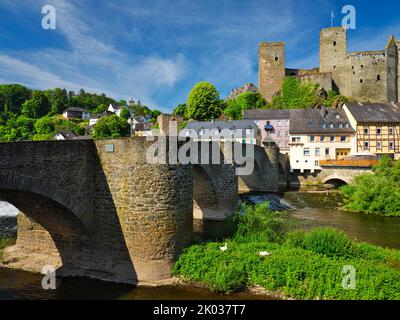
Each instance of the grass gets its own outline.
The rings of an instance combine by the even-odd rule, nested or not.
[[[308,232],[297,230],[278,214],[270,211],[266,205],[253,207],[242,207],[241,211],[235,214],[234,219],[238,224],[236,232],[233,237],[226,240],[229,249],[223,253],[219,248],[224,244],[215,242],[191,246],[180,256],[173,269],[173,273],[186,279],[202,283],[214,291],[227,293],[258,285],[271,292],[277,292],[289,297],[300,299],[338,299],[365,300],[400,299],[400,251],[380,248],[369,244],[353,242],[342,232],[332,228],[317,228]],[[356,269],[356,289],[343,289],[342,282],[346,275],[342,269],[349,265]],[[268,251],[272,255],[264,257],[260,256],[260,251]]]
[[[16,240],[15,238],[0,238],[0,263],[2,260],[3,254],[3,250],[7,247],[15,244]]]

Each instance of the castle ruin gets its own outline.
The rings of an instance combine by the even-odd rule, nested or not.
[[[317,83],[327,91],[332,89],[342,95],[359,101],[384,102],[399,102],[399,83],[400,65],[398,59],[400,48],[400,41],[395,41],[394,36],[390,37],[385,50],[358,52],[347,54],[347,33],[345,28],[338,27],[320,30],[320,67],[312,69],[288,69],[285,65],[285,42],[264,43],[260,44],[258,55],[259,63],[259,90],[267,101],[272,101],[273,97],[279,94],[283,80],[287,76],[297,76],[303,83],[310,81]]]

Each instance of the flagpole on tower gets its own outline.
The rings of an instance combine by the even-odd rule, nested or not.
[[[331,28],[333,28],[333,20],[335,17],[333,10],[331,12]]]

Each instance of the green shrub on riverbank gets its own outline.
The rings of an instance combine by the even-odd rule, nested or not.
[[[1,263],[3,252],[3,250],[7,247],[12,245],[15,244],[15,239],[13,238],[0,238],[0,261]]]
[[[318,228],[309,232],[297,231],[288,232],[287,222],[283,222],[279,216],[274,224],[267,223],[267,229],[258,227],[256,221],[265,221],[258,216],[264,211],[266,221],[272,220],[274,214],[265,206],[245,207],[245,217],[242,212],[235,215],[239,224],[235,235],[227,241],[227,251],[220,251],[221,243],[212,243],[191,246],[182,254],[173,269],[174,274],[190,280],[203,283],[213,290],[221,292],[229,292],[256,285],[260,285],[269,291],[280,292],[286,296],[301,299],[400,299],[400,251],[385,249],[371,245],[352,242],[344,233],[331,228]],[[347,264],[356,268],[356,290],[347,290],[342,287],[342,280],[347,275],[341,271]],[[278,227],[279,237],[270,237],[274,232],[269,226]],[[264,251],[271,254],[266,256],[259,255]]]
[[[355,212],[360,212],[370,214],[376,214],[388,216],[400,216],[400,161],[394,161],[387,157],[383,157],[378,166],[374,167],[374,174],[364,174],[356,177],[353,184],[347,186],[343,186],[340,190],[344,198],[345,205],[345,209]]]

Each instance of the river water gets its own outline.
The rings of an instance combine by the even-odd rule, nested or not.
[[[205,289],[179,286],[151,287],[135,287],[99,281],[90,279],[66,278],[57,280],[57,290],[51,291],[46,291],[41,288],[42,276],[15,270],[0,269],[0,299],[126,299],[130,300],[141,299],[152,299],[156,300],[171,299],[188,299],[192,300],[201,299],[207,300],[220,299],[240,300],[255,299],[274,299],[274,297],[267,297],[255,296],[249,293],[237,293],[229,295],[216,294]],[[322,226],[331,226],[343,230],[354,240],[367,242],[385,247],[400,249],[400,218],[393,218],[349,213],[335,209],[340,201],[336,198],[336,194],[289,192],[284,195],[283,199],[293,205],[296,209],[290,211],[290,215],[297,218],[300,227],[307,229]],[[196,240],[222,240],[224,235],[224,223],[195,221],[194,226]],[[15,214],[15,210],[11,207],[11,211],[9,215]]]

